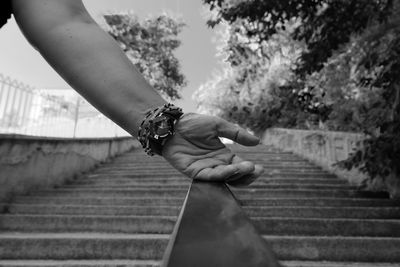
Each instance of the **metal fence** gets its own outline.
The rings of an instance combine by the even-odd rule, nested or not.
[[[40,90],[24,84],[0,74],[0,133],[7,134],[19,134],[50,137],[103,137],[128,136],[129,134],[99,112],[81,97],[72,90]]]

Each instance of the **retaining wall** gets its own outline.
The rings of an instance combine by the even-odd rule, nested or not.
[[[75,176],[90,170],[101,163],[115,156],[128,151],[139,145],[134,139],[129,137],[119,138],[80,139],[45,138],[16,135],[0,135],[0,201],[6,201],[12,198],[14,195],[26,193],[33,189],[53,187],[64,183]]]
[[[360,185],[367,180],[366,175],[354,169],[350,171],[343,170],[332,164],[347,158],[349,153],[356,147],[357,142],[365,138],[362,134],[343,132],[338,132],[311,130],[301,130],[277,128],[273,128],[266,131],[262,138],[264,144],[273,146],[281,149],[285,151],[289,151],[301,156],[329,171],[335,174],[340,178],[348,180],[351,184]],[[394,177],[389,177],[384,181],[377,178],[371,183],[367,183],[367,189],[374,190],[381,190],[388,191],[393,198],[400,198],[400,181]]]

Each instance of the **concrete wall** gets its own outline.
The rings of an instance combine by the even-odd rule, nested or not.
[[[346,159],[348,155],[356,146],[357,141],[361,140],[365,137],[359,134],[351,133],[310,130],[302,130],[275,128],[273,128],[266,131],[262,138],[263,143],[269,145],[282,149],[284,151],[290,151],[304,158],[305,158],[326,170],[339,176],[340,178],[348,180],[352,184],[359,185],[366,178],[365,175],[357,171],[348,172],[337,167],[333,166],[334,163]]]
[[[115,156],[137,147],[138,143],[132,138],[80,139],[71,139],[49,138],[31,137],[15,135],[0,135],[0,201],[7,201],[17,194],[22,194],[34,189],[53,187],[64,183],[75,176],[87,171]]]
[[[287,151],[291,151],[308,159],[313,162],[330,170],[332,170],[332,165],[338,161],[346,159],[349,153],[356,147],[356,143],[364,138],[364,136],[359,134],[339,132],[318,131],[310,130],[299,130],[275,128],[266,131],[263,137],[263,143],[274,146]]]
[[[333,164],[347,158],[349,153],[356,148],[357,142],[365,138],[362,134],[342,132],[337,132],[310,130],[300,130],[290,129],[274,128],[266,131],[262,138],[262,142],[267,145],[271,145],[286,151],[292,152],[312,162],[330,172],[335,174],[340,178],[345,179],[354,185],[361,185],[364,181],[367,190],[388,191],[392,198],[400,198],[400,179],[390,176],[384,180],[377,178],[372,181],[367,180],[367,176],[355,169],[348,171],[339,168]]]

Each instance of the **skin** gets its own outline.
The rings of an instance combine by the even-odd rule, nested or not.
[[[138,127],[147,111],[167,103],[145,80],[113,39],[97,25],[88,13],[81,0],[12,0],[14,16],[21,30],[32,45],[63,78],[79,93],[100,111],[130,133],[136,137]],[[163,149],[163,156],[172,166],[192,179],[211,181],[223,181],[236,186],[247,185],[256,179],[263,171],[261,166],[243,160],[233,153],[221,143],[218,137],[225,137],[246,146],[253,146],[259,144],[259,139],[246,131],[220,118],[191,113],[185,115],[177,122],[175,135],[169,139]]]

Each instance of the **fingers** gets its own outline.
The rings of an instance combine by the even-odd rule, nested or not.
[[[263,172],[264,171],[262,166],[257,164],[256,163],[254,171],[252,174],[244,175],[240,177],[235,179],[231,179],[227,180],[227,183],[232,186],[239,187],[247,186],[249,185],[257,179]]]
[[[238,166],[243,166],[241,169],[232,176],[227,179],[226,182],[231,185],[236,186],[246,186],[250,184],[258,178],[263,172],[263,168],[262,166],[257,164],[255,166],[252,162],[246,161],[245,161],[241,158],[235,155],[232,161],[232,163],[236,164]]]
[[[263,172],[263,167],[260,165],[254,165],[252,162],[246,161],[235,155],[232,160],[232,164],[220,165],[213,167],[204,168],[195,175],[194,179],[208,181],[222,182],[226,182],[231,185],[236,186],[244,186],[248,185],[258,178]]]
[[[217,120],[217,128],[218,134],[220,137],[224,137],[243,145],[250,146],[254,146],[259,144],[259,138],[251,134],[242,128],[239,127],[223,119],[219,118]]]
[[[220,165],[213,168],[205,168],[198,172],[194,179],[198,180],[211,181],[218,182],[222,182],[226,180],[226,177],[230,177],[230,176],[234,175],[237,170],[237,167],[233,165]]]
[[[217,166],[213,167],[203,168],[195,175],[194,179],[200,180],[211,181],[226,181],[228,177],[233,177],[236,175],[242,176],[247,174],[251,174],[254,170],[254,164],[250,162],[240,162],[232,164],[221,164]]]

